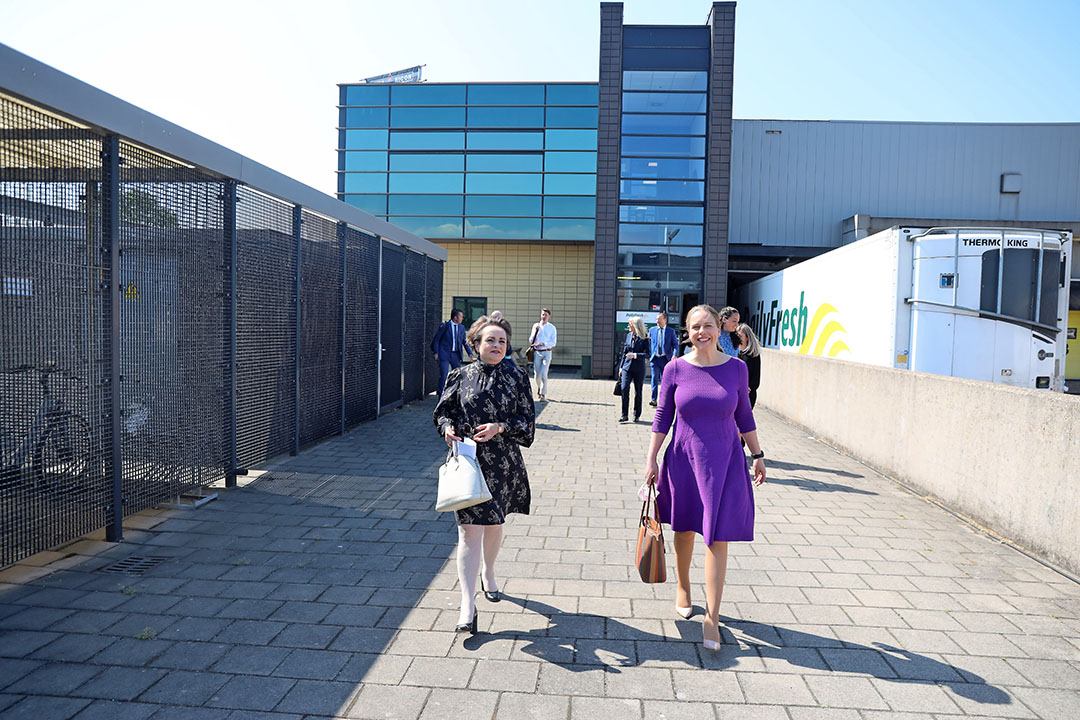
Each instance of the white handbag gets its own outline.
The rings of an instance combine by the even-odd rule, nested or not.
[[[461,510],[493,499],[491,493],[475,458],[458,454],[456,441],[452,448],[451,455],[439,470],[438,494],[435,509],[441,512]]]

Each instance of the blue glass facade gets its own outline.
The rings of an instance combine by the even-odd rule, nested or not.
[[[338,191],[342,200],[406,229],[432,239],[467,239],[593,241],[595,234],[596,155],[598,90],[596,84],[430,84],[340,85]],[[685,194],[685,189],[665,188],[665,192]]]
[[[652,313],[666,309],[677,324],[680,314],[700,300],[703,283],[703,248],[705,215],[710,33],[707,28],[667,28],[627,25],[623,30],[623,48],[619,156],[619,209],[616,262],[617,312]]]

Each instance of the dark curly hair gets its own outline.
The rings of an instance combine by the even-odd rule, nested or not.
[[[484,330],[490,327],[499,327],[505,332],[507,339],[507,345],[509,346],[511,339],[512,331],[510,323],[502,317],[498,318],[493,318],[486,316],[481,316],[472,324],[467,333],[466,340],[471,347],[478,350],[480,339]]]

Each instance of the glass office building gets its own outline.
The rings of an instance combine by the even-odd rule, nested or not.
[[[541,306],[551,307],[561,336],[554,363],[577,366],[589,354],[596,375],[610,375],[627,316],[668,310],[677,325],[689,306],[705,301],[722,304],[726,297],[727,217],[734,3],[714,3],[708,24],[700,26],[623,26],[621,3],[602,3],[598,83],[444,83],[346,84],[340,85],[338,191],[344,201],[447,248],[444,312],[457,305],[473,316],[499,308],[521,332],[531,325]],[[528,339],[515,337],[517,347]]]
[[[340,143],[338,191],[345,201],[421,236],[446,240],[568,240],[592,242],[595,231],[597,88],[596,84],[387,84],[383,85],[348,85],[340,87]]]
[[[702,258],[705,210],[705,168],[710,36],[708,27],[679,28],[625,27],[623,34],[623,60],[621,105],[617,266],[617,330],[621,328],[628,314],[654,315],[663,309],[679,322],[683,309],[697,305],[702,287]]]

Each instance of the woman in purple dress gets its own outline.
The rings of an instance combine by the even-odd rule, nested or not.
[[[687,619],[693,614],[689,577],[696,532],[703,537],[708,550],[705,563],[706,589],[706,615],[703,622],[704,648],[711,650],[720,649],[719,610],[727,567],[728,541],[753,541],[754,508],[752,487],[765,483],[766,472],[748,396],[748,368],[740,359],[721,353],[716,345],[722,322],[715,308],[700,304],[686,315],[692,350],[668,364],[664,372],[647,461],[646,482],[658,484],[657,506],[661,521],[672,526],[678,579],[675,607],[677,614]],[[677,413],[679,418],[673,438],[665,453],[662,470],[658,470],[657,455]],[[752,482],[740,444],[740,432],[754,459]]]

